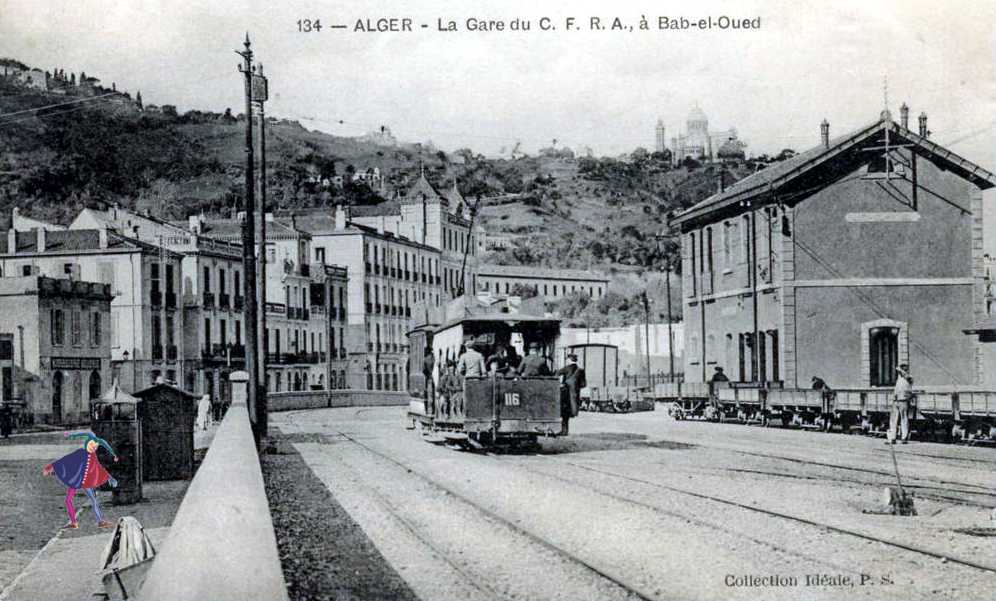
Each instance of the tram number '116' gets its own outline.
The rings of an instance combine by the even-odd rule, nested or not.
[[[520,398],[519,393],[515,392],[505,392],[504,395],[504,405],[509,406],[520,406]]]

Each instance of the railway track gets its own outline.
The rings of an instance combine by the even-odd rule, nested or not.
[[[402,469],[433,487],[469,506],[489,519],[500,524],[519,535],[569,561],[580,566],[624,591],[632,598],[650,601],[660,598],[644,590],[640,587],[629,583],[606,568],[597,566],[561,547],[522,528],[457,491],[436,481],[415,469],[415,466],[407,464],[366,444],[343,432],[336,432],[339,436],[373,455]],[[407,522],[395,510],[387,509],[410,529],[415,527]],[[442,551],[430,546],[435,551],[445,557]],[[426,540],[419,535],[414,533],[419,540]]]
[[[991,565],[869,534],[786,513],[694,491],[656,482],[549,456],[543,456],[548,461],[582,470],[639,484],[694,498],[744,510],[784,521],[816,528],[857,539],[873,542],[899,549],[924,557],[928,557],[955,564],[996,575],[996,565]],[[579,483],[559,475],[536,469],[516,463],[519,468],[547,477],[552,477],[575,485]],[[646,503],[604,491],[592,489],[599,494],[627,502],[636,506],[649,507]],[[695,520],[695,516],[681,515],[685,519]],[[493,459],[504,460],[501,456],[490,455]],[[768,541],[767,546],[773,545]],[[714,528],[719,526],[712,524]]]

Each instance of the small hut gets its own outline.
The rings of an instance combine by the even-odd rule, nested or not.
[[[193,475],[194,455],[194,424],[196,417],[196,396],[169,384],[159,382],[147,388],[136,392],[134,396],[142,400],[142,434],[144,450],[143,472],[146,480],[190,479]]]

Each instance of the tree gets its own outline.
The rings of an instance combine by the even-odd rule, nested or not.
[[[537,287],[518,283],[513,286],[510,293],[511,296],[518,296],[524,299],[535,298],[538,294]]]

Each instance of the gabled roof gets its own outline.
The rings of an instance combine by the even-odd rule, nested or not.
[[[241,241],[242,231],[242,222],[236,219],[225,219],[221,220],[207,220],[203,222],[201,232],[202,236],[237,242]],[[308,233],[278,220],[266,221],[266,240],[281,240],[296,239],[300,237],[309,237]]]
[[[743,201],[764,195],[777,194],[779,189],[811,171],[824,167],[831,161],[843,154],[866,145],[873,146],[882,132],[888,131],[892,144],[909,144],[919,156],[924,156],[974,183],[982,189],[988,189],[996,186],[996,176],[992,173],[893,121],[887,112],[878,121],[830,141],[827,146],[820,145],[800,153],[791,158],[771,165],[764,169],[741,180],[723,192],[713,195],[677,215],[671,220],[671,224],[678,226],[707,216],[712,213]]]
[[[444,205],[448,205],[449,201],[438,192],[428,181],[425,177],[424,173],[421,173],[418,179],[407,192],[403,201],[409,203],[421,202],[423,193],[427,202],[438,202]]]
[[[401,214],[400,202],[396,200],[388,200],[372,205],[354,205],[350,206],[350,217],[396,216]]]

